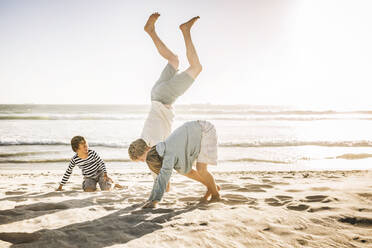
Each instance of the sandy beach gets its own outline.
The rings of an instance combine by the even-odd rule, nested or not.
[[[61,176],[57,171],[50,172],[10,170],[1,172],[0,179],[1,196],[0,201],[0,247],[371,247],[372,219],[372,171],[333,171],[275,172],[217,172],[213,174],[221,188],[222,202],[202,204],[197,201],[204,192],[204,187],[176,173],[172,178],[172,189],[165,196],[156,209],[141,209],[141,205],[147,198],[152,186],[152,179],[149,173],[111,173],[112,178],[123,185],[126,189],[104,192],[84,193],[81,189],[82,178],[78,173],[74,174],[62,192],[55,191]]]

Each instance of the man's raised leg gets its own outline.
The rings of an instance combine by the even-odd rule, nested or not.
[[[198,76],[202,69],[197,53],[192,41],[191,36],[191,31],[190,33],[191,28],[195,22],[199,19],[199,16],[198,16],[191,19],[187,22],[183,24],[179,25],[182,32],[184,39],[186,47],[186,53],[188,61],[190,65],[186,71],[194,80]]]
[[[146,23],[144,29],[149,35],[153,41],[160,55],[167,60],[168,60],[169,65],[170,63],[174,68],[176,70],[178,69],[179,63],[178,57],[164,44],[158,36],[155,30],[155,23],[161,14],[157,13],[158,12],[151,14]]]

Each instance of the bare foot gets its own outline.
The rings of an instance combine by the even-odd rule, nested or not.
[[[144,30],[148,33],[150,33],[154,31],[155,29],[155,25],[154,25],[158,18],[159,18],[160,14],[158,12],[154,12],[156,13],[151,14],[146,23],[144,27]]]
[[[209,196],[213,195],[212,194],[210,190],[208,189],[206,193],[203,198],[205,200],[203,201],[208,201]],[[219,185],[216,185],[218,191],[220,191],[220,189],[221,189]]]
[[[208,203],[208,199],[204,198],[206,197],[202,197],[199,199],[199,203],[206,204],[204,203]]]
[[[189,31],[193,25],[197,20],[198,19],[201,17],[197,16],[190,19],[190,20],[180,25],[179,27],[183,32],[185,31]]]
[[[211,200],[210,199],[209,203],[217,202],[221,201],[221,198],[219,194],[217,195],[212,195]]]

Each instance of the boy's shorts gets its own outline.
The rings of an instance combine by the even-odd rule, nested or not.
[[[100,188],[102,191],[106,191],[111,189],[112,185],[110,182],[104,180],[104,172],[102,171],[98,171],[95,177],[84,177],[84,180],[82,184],[82,187],[84,191],[88,189],[95,191],[97,183],[100,185]]]
[[[177,74],[177,70],[173,66],[168,63],[161,73],[160,77],[155,84],[152,89],[151,94],[151,100],[160,102],[167,105],[172,105],[176,100],[180,96],[189,88],[194,81],[194,79],[185,71]]]

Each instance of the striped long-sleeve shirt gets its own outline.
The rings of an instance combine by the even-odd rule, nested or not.
[[[76,153],[71,159],[69,165],[62,179],[61,184],[62,185],[64,185],[69,179],[73,169],[76,165],[82,170],[82,173],[84,177],[92,177],[96,175],[98,170],[99,171],[104,171],[102,172],[107,173],[105,165],[103,161],[96,152],[92,150],[88,150],[88,157],[85,159],[81,159]]]

